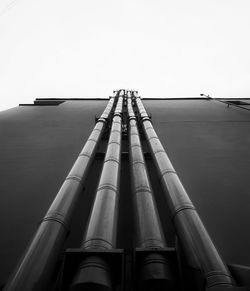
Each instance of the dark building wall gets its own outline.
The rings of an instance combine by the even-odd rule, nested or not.
[[[95,123],[95,116],[102,113],[108,101],[96,101],[79,101],[65,102],[58,106],[21,106],[0,113],[0,170],[1,174],[0,189],[0,211],[1,215],[0,224],[1,234],[0,247],[0,284],[5,281],[6,277],[16,264],[36,229],[40,220],[42,219],[84,144]]]
[[[249,177],[250,167],[250,111],[229,106],[218,101],[196,100],[144,100],[145,107],[151,115],[154,126],[174,165],[181,179],[212,237],[226,262],[250,265],[250,256],[248,250],[250,239],[248,232],[250,221],[249,213],[250,199],[249,195],[250,181]],[[84,101],[67,101],[57,106],[21,106],[0,113],[0,170],[1,174],[0,189],[1,232],[0,253],[0,282],[4,282],[25,248],[57,192],[85,142],[95,123],[95,115],[100,116],[108,100],[86,100]],[[101,160],[94,163],[90,175],[91,179],[87,183],[85,192],[74,219],[74,227],[68,241],[68,246],[76,246],[81,236],[93,198],[95,187],[91,181],[97,181],[101,166]],[[124,204],[126,207],[121,208],[121,217],[125,217],[132,209],[128,206],[132,198],[125,194],[130,191],[128,162],[125,157],[123,161],[121,181],[122,189],[120,205]],[[125,245],[129,247],[133,235],[129,232],[132,222],[130,217],[119,221],[118,243],[119,247],[123,246],[124,233],[126,233]],[[162,220],[165,220],[164,211],[165,206],[157,180],[154,176],[153,181]],[[169,225],[169,221],[163,221],[165,228]],[[105,143],[100,150],[105,152]]]
[[[250,112],[233,106],[227,107],[227,105],[218,101],[194,100],[164,100],[160,101],[144,101],[147,110],[151,113],[154,126],[170,157],[170,158],[210,234],[226,262],[250,265],[250,255],[248,250],[250,243],[250,218],[249,214],[250,200],[249,192],[250,186],[250,181],[249,177],[250,169]]]

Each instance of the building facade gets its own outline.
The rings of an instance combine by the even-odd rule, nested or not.
[[[0,282],[3,290],[163,290],[199,290],[223,288],[248,290],[250,284],[250,255],[248,250],[250,243],[250,198],[249,194],[250,184],[249,174],[250,170],[250,99],[181,98],[177,99],[141,99],[135,91],[117,90],[112,97],[104,99],[38,99],[32,104],[24,104],[0,113],[1,141],[0,162],[1,174],[1,220]]]

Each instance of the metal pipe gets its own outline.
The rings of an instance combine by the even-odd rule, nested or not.
[[[147,170],[143,154],[139,133],[137,126],[137,121],[131,103],[131,98],[128,98],[127,104],[129,124],[129,138],[130,156],[131,172],[134,196],[133,199],[136,217],[137,245],[140,248],[150,249],[154,250],[166,247],[166,242],[164,237],[157,210],[153,196],[153,192],[149,180]],[[142,290],[171,290],[174,288],[172,271],[168,261],[162,254],[152,252],[151,254],[146,254],[141,263],[141,269],[140,284]]]
[[[150,148],[154,163],[156,167],[167,201],[172,217],[175,228],[185,255],[190,266],[201,271],[206,281],[206,287],[229,287],[235,285],[234,280],[214,245],[199,216],[180,180],[154,129],[141,100],[140,97],[135,96],[136,101],[145,135]]]
[[[149,180],[144,158],[141,145],[140,138],[137,126],[137,123],[131,103],[131,99],[129,97],[128,102],[129,130],[130,163],[131,165],[131,174],[133,187],[136,218],[137,242],[138,247],[145,248],[162,248],[166,246],[165,240],[160,223],[157,211],[153,197],[152,189]]]
[[[114,103],[114,97],[111,97],[103,113],[97,122],[82,150],[65,180],[45,216],[42,220],[32,240],[19,264],[3,290],[8,291],[14,291],[22,290],[29,291],[33,290],[40,291],[49,290],[49,286],[53,275],[68,232],[70,227],[71,220],[81,192],[90,166],[93,160],[95,152],[103,133]]]
[[[120,170],[121,148],[122,122],[122,116],[123,98],[120,94],[114,114],[108,145],[104,161],[101,175],[96,193],[95,199],[86,232],[81,247],[84,250],[107,250],[115,248],[117,232],[117,223],[119,191]],[[106,261],[102,257],[92,255],[81,262],[80,266],[71,286],[71,290],[81,290],[84,288],[90,288],[90,290],[112,290],[112,281],[109,267]]]

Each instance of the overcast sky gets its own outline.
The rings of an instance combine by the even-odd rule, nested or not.
[[[209,94],[214,97],[250,97],[250,0],[242,0],[112,0],[0,0],[0,105],[2,109],[33,101],[37,97],[108,97],[113,90],[121,87],[138,89],[142,97],[170,97],[197,96],[201,93]]]

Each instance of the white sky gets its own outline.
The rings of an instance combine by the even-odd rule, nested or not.
[[[138,89],[142,97],[170,97],[197,96],[201,93],[209,94],[214,97],[250,97],[250,0],[242,0],[109,0],[0,0],[0,108],[3,109],[23,103],[30,103],[37,97],[108,97],[113,90],[121,87]]]

